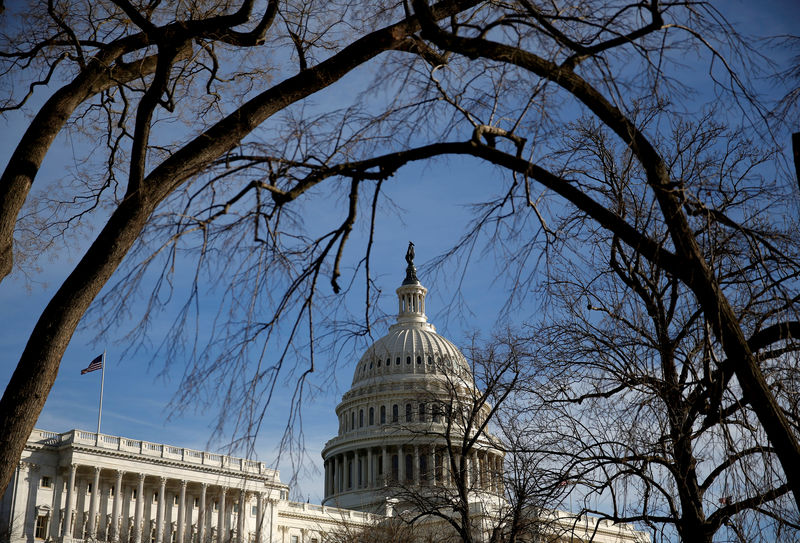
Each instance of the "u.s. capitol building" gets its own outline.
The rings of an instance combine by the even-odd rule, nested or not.
[[[453,446],[463,436],[454,422],[460,393],[467,399],[475,390],[468,363],[455,345],[438,334],[425,315],[426,288],[418,281],[410,256],[405,280],[397,290],[399,309],[397,322],[369,348],[357,364],[351,386],[336,409],[339,423],[338,434],[324,446],[324,499],[322,505],[289,501],[289,487],[280,480],[279,472],[261,462],[163,444],[77,430],[61,433],[33,430],[14,477],[0,503],[0,540],[14,543],[44,541],[75,543],[94,541],[121,543],[324,543],[327,534],[370,527],[415,506],[406,497],[443,495],[456,486],[453,469],[464,468],[460,481],[468,487],[469,500],[490,523],[492,513],[504,507],[503,454],[497,441],[486,430],[478,434],[467,452]],[[647,542],[647,536],[628,526],[555,512],[549,515],[548,541]],[[477,411],[474,422],[481,423],[491,407],[486,405]]]

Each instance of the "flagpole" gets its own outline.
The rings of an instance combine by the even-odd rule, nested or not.
[[[103,395],[104,383],[105,363],[106,359],[106,350],[104,349],[102,360],[101,378],[100,397],[98,416],[96,444],[98,444],[99,440],[101,419],[102,411]]]

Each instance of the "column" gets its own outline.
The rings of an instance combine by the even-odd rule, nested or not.
[[[412,478],[415,485],[419,487],[421,478],[420,475],[420,461],[419,448],[416,444],[413,449],[413,462],[412,464],[413,474]]]
[[[436,462],[435,447],[431,446],[429,450],[428,459],[428,483],[431,487],[436,485]]]
[[[121,511],[122,495],[122,483],[123,471],[119,470],[116,473],[116,477],[114,489],[114,499],[112,511],[112,530],[113,536],[112,541],[116,543],[120,541],[119,526],[119,516]]]
[[[205,525],[206,501],[207,483],[201,483],[201,492],[199,500],[198,521],[197,519],[198,533],[198,539],[197,543],[205,543]]]
[[[89,507],[89,519],[88,526],[89,536],[92,540],[96,538],[96,534],[97,526],[96,527],[97,508],[99,500],[99,487],[100,467],[94,467],[94,475]]]
[[[237,543],[243,543],[244,526],[244,522],[246,513],[246,493],[244,489],[240,490],[239,502],[237,520]]]
[[[264,513],[263,509],[264,507],[264,493],[259,491],[256,495],[257,501],[256,529],[256,537],[255,539],[256,543],[262,543],[264,530],[263,531]]]
[[[398,479],[401,485],[405,483],[405,457],[402,446],[397,446],[398,466]]]
[[[184,534],[186,510],[185,506],[187,481],[183,479],[180,483],[179,499],[176,532],[177,530],[176,541],[178,543],[184,543]]]
[[[367,488],[374,488],[374,474],[375,470],[373,465],[374,459],[372,448],[367,449],[367,471],[368,469],[367,478]]]
[[[145,473],[139,473],[138,477],[137,496],[135,508],[134,532],[134,543],[141,543],[142,539],[142,529],[143,505],[145,500],[144,493],[144,485]]]
[[[164,527],[164,523],[166,495],[165,491],[166,481],[166,477],[159,477],[159,484],[157,508],[156,543],[163,543]]]
[[[70,464],[69,469],[69,474],[67,484],[67,489],[65,509],[63,528],[63,532],[62,535],[66,538],[71,539],[73,533],[71,527],[73,505],[72,504],[74,492],[75,479],[77,467],[77,464]]]
[[[220,491],[217,530],[217,543],[223,543],[227,538],[225,532],[225,524],[226,526],[225,517],[225,494],[226,490],[225,487],[221,487]]]
[[[386,486],[387,482],[389,478],[390,470],[391,466],[390,465],[387,448],[384,444],[382,447],[382,465],[383,471],[382,478],[383,476],[382,486]]]

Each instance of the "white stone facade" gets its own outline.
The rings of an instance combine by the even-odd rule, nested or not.
[[[278,472],[259,462],[178,447],[77,430],[61,434],[35,429],[28,441],[13,479],[0,503],[0,540],[12,543],[105,541],[120,543],[322,543],[324,534],[345,524],[357,526],[375,522],[376,517],[365,513],[288,501],[288,485],[281,483]]]

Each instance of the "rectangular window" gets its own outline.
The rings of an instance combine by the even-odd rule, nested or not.
[[[47,530],[49,522],[49,517],[46,515],[38,515],[36,518],[34,534],[36,539],[47,539]]]
[[[218,501],[214,501],[212,507],[212,508],[214,511],[218,511],[219,507],[219,503]]]
[[[50,477],[48,476],[43,476],[40,480],[40,487],[43,488],[51,488],[52,486],[52,481]]]
[[[158,503],[158,501],[159,497],[158,492],[154,492],[152,502],[154,503]]]
[[[291,536],[291,543],[299,543],[299,537],[295,535]]]
[[[132,500],[136,500],[137,498],[137,490],[139,489],[133,488],[131,492],[131,498]]]
[[[238,513],[239,511],[239,505],[238,503],[234,503],[232,508],[234,513]]]
[[[109,494],[109,496],[113,497],[115,494],[115,488],[114,486],[110,486],[109,489],[110,489]]]
[[[252,506],[251,509],[251,516],[257,516],[258,512],[258,507],[256,506]]]
[[[93,488],[92,483],[87,483],[87,494],[92,494]]]
[[[178,495],[174,495],[173,498],[173,505],[177,506],[178,504],[179,506],[179,497]]]
[[[199,508],[199,498],[197,497],[195,497],[193,501],[193,507],[195,508]]]
[[[386,408],[385,406],[381,406],[380,413],[380,424],[385,424],[386,422]]]

